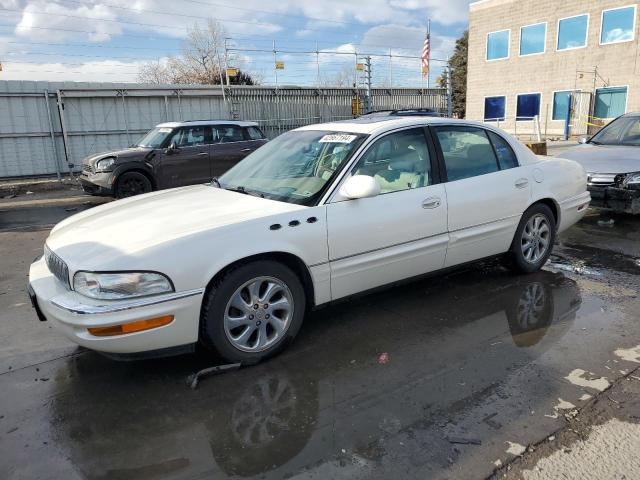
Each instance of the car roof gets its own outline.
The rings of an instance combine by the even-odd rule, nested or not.
[[[156,125],[156,127],[165,127],[172,128],[184,126],[196,126],[219,125],[236,125],[242,127],[254,126],[258,126],[257,122],[246,121],[226,120],[195,120],[191,121],[167,122]]]
[[[439,117],[410,115],[405,117],[401,116],[367,115],[353,119],[330,122],[305,126],[301,127],[295,130],[313,130],[336,131],[352,133],[369,134],[374,134],[381,133],[388,130],[410,126],[417,126],[433,124],[447,124],[476,125],[486,128],[486,125],[480,122]]]

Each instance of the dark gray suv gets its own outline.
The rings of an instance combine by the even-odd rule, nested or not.
[[[97,195],[112,195],[119,199],[156,190],[208,182],[214,177],[220,175],[268,141],[255,122],[225,121],[189,121],[159,124],[142,138],[136,145],[122,150],[107,152],[89,156],[83,160],[80,181],[85,192]]]

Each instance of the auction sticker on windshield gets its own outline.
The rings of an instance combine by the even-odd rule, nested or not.
[[[327,134],[320,139],[318,143],[350,143],[358,137],[356,135],[342,134]]]

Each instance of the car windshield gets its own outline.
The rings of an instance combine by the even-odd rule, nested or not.
[[[620,117],[603,128],[588,141],[597,145],[619,145],[640,146],[640,117]]]
[[[255,151],[219,178],[219,185],[223,188],[261,196],[290,203],[309,205],[313,204],[364,139],[365,135],[331,131],[298,130],[284,133]]]
[[[155,148],[161,147],[163,143],[171,133],[173,129],[169,127],[156,127],[146,134],[142,139],[138,141],[136,145],[140,147]]]

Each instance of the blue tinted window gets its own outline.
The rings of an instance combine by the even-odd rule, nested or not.
[[[516,120],[532,120],[534,116],[539,115],[540,109],[540,94],[525,94],[517,96],[517,101]]]
[[[552,120],[566,120],[568,114],[569,102],[571,91],[560,91],[554,93],[553,101]]]
[[[487,60],[492,60],[506,58],[509,56],[509,31],[502,31],[498,32],[489,33],[487,37],[487,54],[486,56]]]
[[[627,92],[627,87],[610,87],[609,88],[596,89],[595,101],[594,116],[598,118],[615,118],[625,113]]]
[[[634,6],[627,7],[604,11],[602,15],[602,25],[600,43],[613,43],[632,40],[634,36],[635,13],[636,13]]]
[[[516,168],[518,164],[515,154],[505,139],[491,131],[487,131],[499,161],[500,168],[503,169]]]
[[[543,53],[545,51],[546,25],[544,22],[539,24],[531,25],[521,28],[520,49],[520,55],[527,55],[539,53]]]
[[[588,14],[578,16],[564,19],[559,21],[557,50],[560,50],[576,48],[582,47],[586,45],[586,41],[588,22]]]
[[[484,120],[498,120],[503,121],[505,118],[505,111],[506,97],[502,96],[498,96],[496,97],[489,97],[485,98],[484,113]]]

